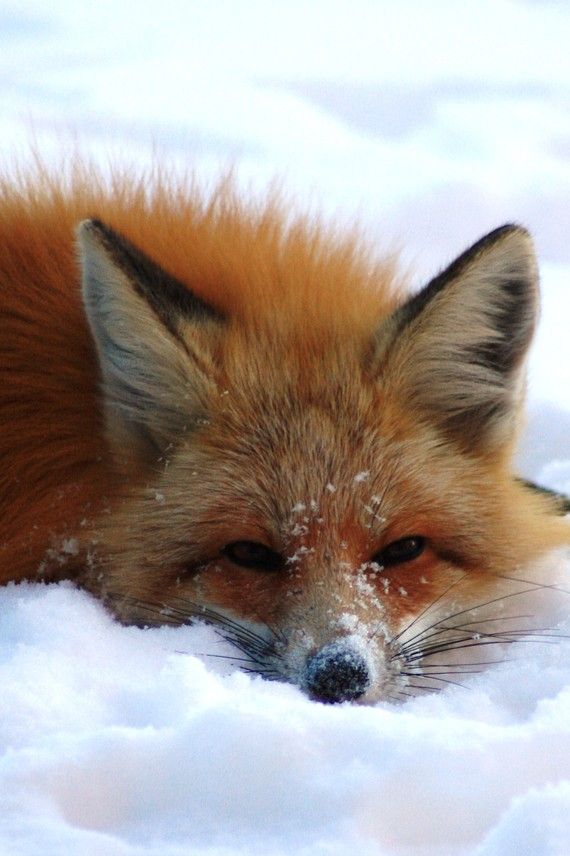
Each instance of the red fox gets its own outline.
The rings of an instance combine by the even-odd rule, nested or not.
[[[545,551],[570,543],[570,525],[555,502],[513,477],[511,461],[523,404],[525,359],[537,316],[537,273],[531,238],[523,228],[508,224],[486,235],[413,296],[404,297],[393,261],[377,261],[353,233],[344,237],[307,218],[295,218],[276,200],[247,207],[226,181],[206,199],[193,185],[156,175],[147,181],[119,173],[107,181],[80,167],[60,183],[39,169],[31,178],[3,179],[0,195],[0,581],[72,579],[101,598],[121,621],[142,625],[207,620],[241,652],[246,668],[267,678],[292,682],[316,700],[370,702],[403,696],[447,681],[433,656],[479,642],[512,641],[510,630],[470,620],[469,609],[503,599],[504,584]]]

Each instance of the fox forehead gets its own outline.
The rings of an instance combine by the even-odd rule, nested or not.
[[[370,396],[369,408],[375,415],[372,423],[368,410],[349,410],[349,417],[319,405],[308,406],[285,395],[278,410],[252,407],[242,411],[229,390],[220,408],[173,454],[164,474],[163,491],[178,508],[191,503],[198,517],[192,520],[219,532],[222,542],[226,531],[250,533],[247,540],[264,537],[275,543],[293,542],[298,535],[314,538],[318,532],[327,530],[335,541],[352,540],[358,530],[358,539],[378,540],[396,521],[403,527],[415,517],[419,523],[467,478],[465,466],[454,467],[454,449],[442,445],[429,429],[406,430],[405,421],[397,419],[388,406],[381,409]],[[271,393],[275,406],[280,399]]]

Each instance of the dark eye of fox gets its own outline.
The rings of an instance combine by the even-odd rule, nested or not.
[[[283,557],[262,543],[244,540],[230,543],[223,548],[222,553],[231,561],[238,566],[267,571],[277,571],[283,566]],[[388,567],[410,561],[422,554],[426,544],[426,539],[421,536],[409,536],[393,542],[374,555],[373,561],[383,567]]]
[[[426,544],[426,538],[414,535],[400,539],[389,544],[373,556],[373,561],[384,568],[394,565],[410,561],[418,557],[424,551]]]
[[[268,571],[275,571],[280,569],[283,565],[283,560],[281,556],[262,543],[250,541],[237,541],[226,545],[221,552],[234,563],[239,566],[244,567]]]

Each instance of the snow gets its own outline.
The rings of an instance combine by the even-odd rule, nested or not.
[[[570,112],[570,10],[565,3],[495,0],[381,2],[377,0],[262,0],[157,3],[102,0],[96,4],[6,0],[0,7],[0,131],[5,159],[29,157],[30,139],[48,162],[77,146],[105,166],[110,157],[146,164],[156,155],[176,168],[191,166],[206,181],[233,162],[244,187],[261,188],[277,174],[297,199],[349,223],[356,217],[381,248],[402,247],[402,262],[418,284],[486,231],[506,221],[522,221],[535,234],[543,285],[542,320],[530,363],[529,417],[518,455],[520,473],[570,493],[570,242]],[[421,856],[543,856],[570,853],[570,659],[567,641],[552,639],[510,646],[507,661],[439,693],[373,706],[316,704],[292,686],[251,678],[222,657],[232,650],[208,627],[144,629],[120,627],[87,595],[62,584],[10,586],[0,591],[0,854],[82,856],[341,856],[345,854]],[[552,620],[560,634],[570,633],[570,597],[559,592]],[[559,578],[570,570],[570,559],[553,558]]]
[[[0,748],[0,853],[94,854],[294,854],[397,853],[446,854],[565,853],[570,839],[569,799],[570,729],[570,664],[565,644],[536,644],[534,652],[516,651],[513,660],[469,681],[469,689],[453,687],[444,693],[410,700],[405,706],[322,705],[310,701],[295,688],[228,671],[214,655],[229,651],[210,628],[140,629],[117,626],[90,596],[64,584],[11,586],[3,592],[0,650]]]

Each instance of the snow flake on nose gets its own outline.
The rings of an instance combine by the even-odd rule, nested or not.
[[[309,535],[311,526],[315,525],[322,526],[325,520],[321,513],[321,509],[319,501],[313,497],[307,500],[298,500],[290,509],[290,517],[286,529],[286,536],[293,538],[305,538]]]
[[[296,514],[302,513],[302,512],[306,511],[307,506],[303,502],[299,501],[292,507],[291,512],[291,513]]]
[[[301,561],[303,557],[307,555],[315,552],[314,548],[310,548],[302,545],[297,548],[294,554],[286,558],[286,563],[289,565],[297,563]]]

